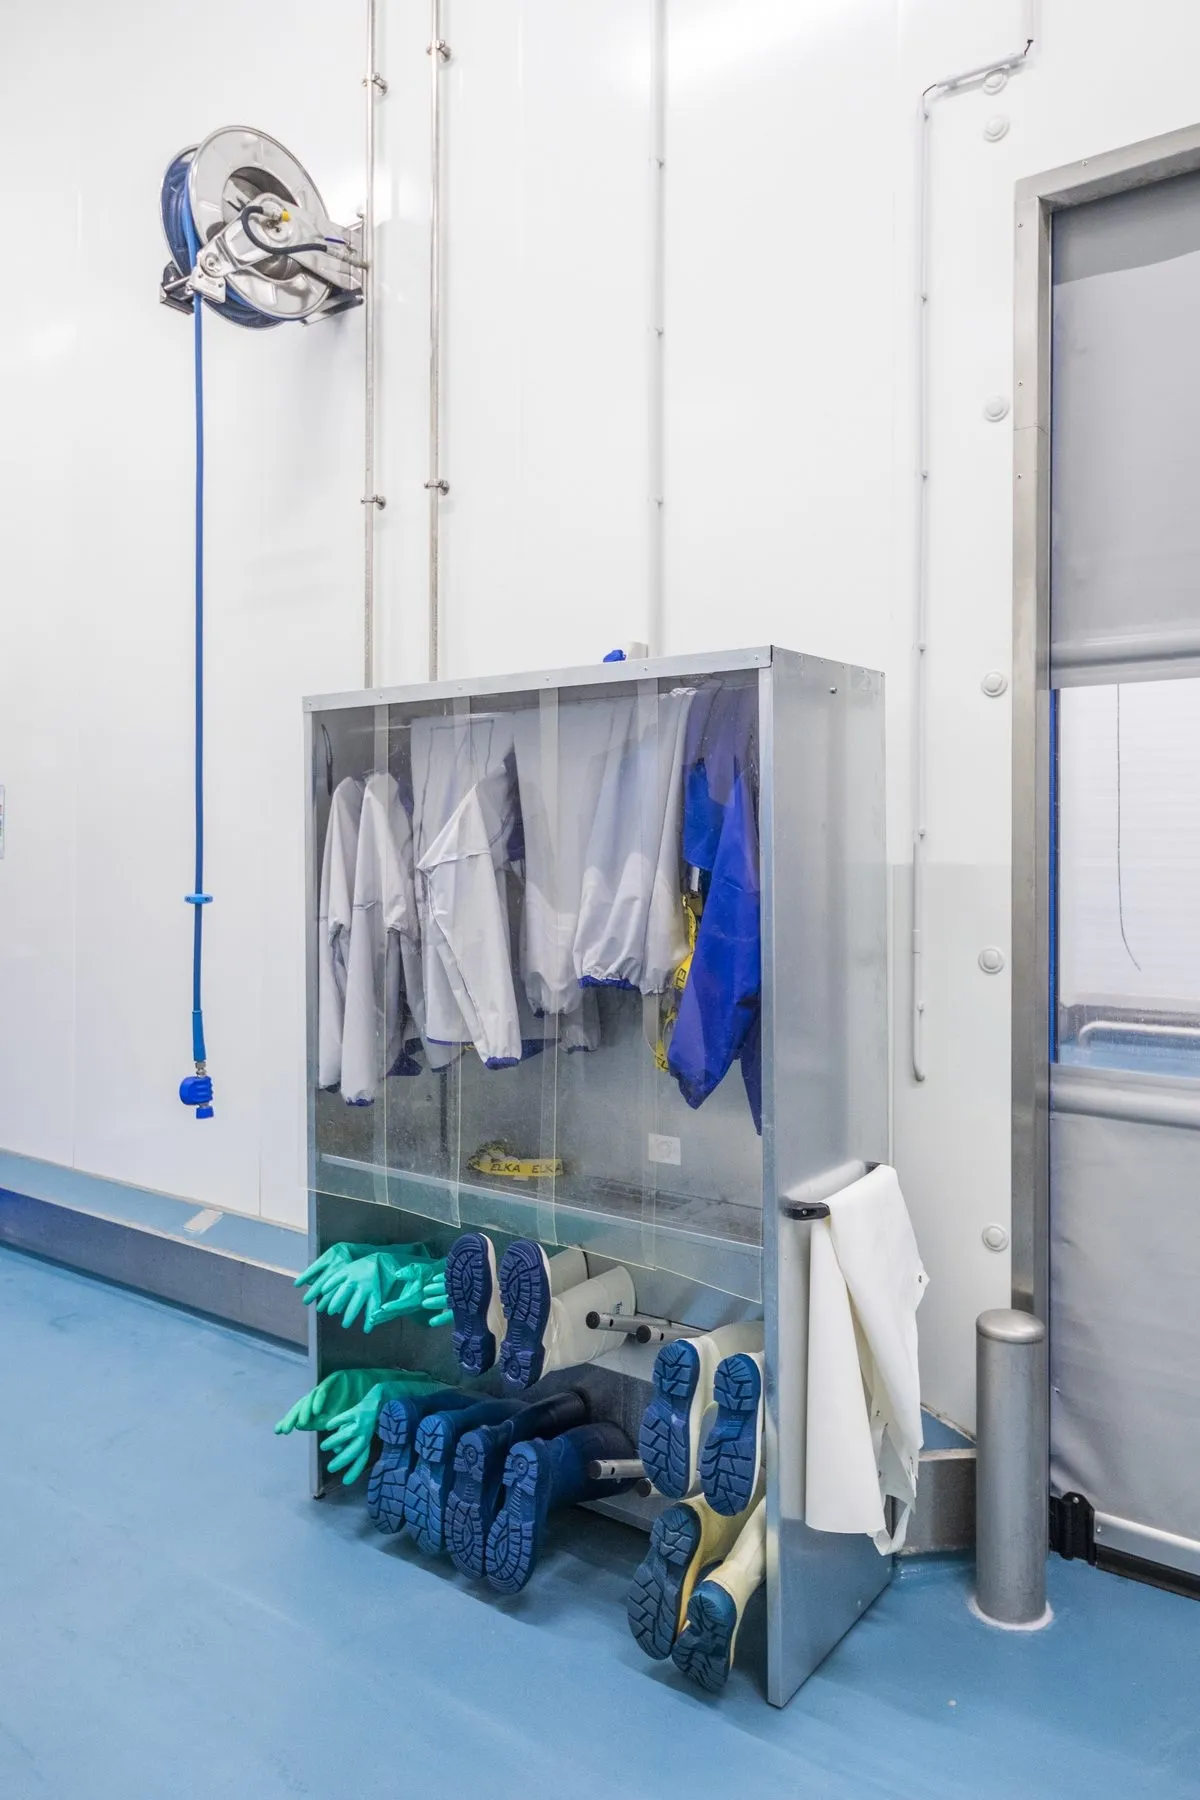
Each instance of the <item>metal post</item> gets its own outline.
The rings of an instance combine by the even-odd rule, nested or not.
[[[376,513],[386,505],[383,497],[375,492],[376,473],[375,412],[376,351],[375,298],[376,227],[375,208],[376,109],[378,97],[387,92],[387,83],[377,69],[377,0],[367,0],[367,42],[366,73],[363,79],[365,94],[365,194],[363,214],[364,396],[364,687],[374,686],[376,670],[375,549]]]
[[[665,369],[666,200],[665,191],[667,110],[667,0],[651,0],[650,91],[650,171],[651,193],[649,261],[650,265],[649,406],[649,573],[647,619],[647,640],[657,656],[663,654],[665,635]]]
[[[982,1313],[977,1320],[977,1395],[976,1608],[986,1620],[1010,1627],[1033,1627],[1048,1621],[1045,1574],[1048,1545],[1048,1400],[1045,1325],[1030,1313],[1003,1308]]]
[[[428,677],[435,681],[440,676],[440,502],[450,488],[440,469],[440,395],[442,352],[441,248],[442,232],[442,66],[451,56],[450,46],[442,39],[441,0],[430,0],[431,41],[428,50],[431,61],[429,364],[429,477],[425,484],[429,499]]]

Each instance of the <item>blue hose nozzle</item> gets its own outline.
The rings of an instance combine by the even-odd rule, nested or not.
[[[179,1098],[184,1105],[195,1108],[197,1120],[214,1117],[213,1094],[213,1081],[207,1074],[197,1074],[185,1078],[181,1083],[179,1089]]]

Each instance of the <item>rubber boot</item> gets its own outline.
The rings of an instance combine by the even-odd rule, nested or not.
[[[646,1654],[657,1661],[668,1657],[684,1624],[692,1592],[702,1573],[730,1553],[746,1521],[745,1513],[733,1519],[713,1510],[702,1495],[673,1505],[658,1517],[652,1528],[647,1555],[635,1573],[627,1602],[627,1616],[632,1635]]]
[[[504,1471],[508,1453],[515,1443],[535,1438],[548,1439],[588,1421],[591,1411],[586,1395],[568,1391],[525,1406],[510,1419],[469,1431],[458,1442],[454,1465],[454,1481],[447,1501],[445,1533],[447,1547],[454,1563],[462,1572],[481,1577],[485,1574],[487,1536],[501,1506]]]
[[[654,1397],[643,1416],[638,1445],[648,1478],[660,1493],[679,1500],[693,1495],[699,1490],[698,1466],[705,1415],[714,1402],[713,1388],[717,1368],[724,1358],[742,1352],[762,1352],[763,1330],[761,1321],[725,1326],[702,1336],[672,1341],[659,1350],[653,1373]]]
[[[515,1445],[508,1455],[504,1474],[505,1502],[493,1524],[487,1540],[486,1573],[489,1583],[500,1592],[515,1593],[526,1585],[538,1559],[547,1518],[553,1509],[626,1492],[633,1483],[625,1480],[592,1480],[586,1472],[592,1460],[631,1458],[635,1453],[628,1437],[616,1424],[597,1422],[572,1429],[551,1440],[537,1439]]]
[[[495,1250],[491,1238],[482,1232],[467,1232],[458,1237],[448,1252],[445,1271],[447,1295],[454,1316],[452,1341],[455,1355],[465,1374],[480,1375],[493,1368],[504,1331],[504,1315],[501,1303]]]
[[[470,1430],[508,1418],[516,1409],[512,1401],[482,1400],[463,1408],[431,1413],[418,1425],[415,1442],[416,1459],[405,1489],[404,1510],[405,1521],[420,1548],[428,1554],[439,1554],[445,1547],[445,1507],[453,1480],[455,1451],[460,1438]]]
[[[713,1511],[732,1518],[745,1512],[752,1503],[761,1472],[764,1416],[763,1353],[741,1352],[722,1359],[713,1380],[713,1399],[717,1410],[700,1454],[699,1475],[703,1494]]]
[[[672,1657],[680,1671],[706,1690],[716,1691],[724,1686],[734,1661],[737,1639],[748,1601],[766,1577],[766,1501],[761,1500],[748,1517],[731,1552],[694,1589],[687,1610],[686,1623],[673,1648]]]
[[[424,1396],[394,1399],[381,1408],[376,1429],[384,1448],[370,1473],[367,1497],[368,1513],[376,1527],[383,1532],[394,1533],[403,1529],[405,1488],[415,1460],[414,1441],[420,1422],[432,1412],[464,1408],[474,1403],[473,1398],[454,1389],[446,1389]]]
[[[617,1313],[637,1310],[633,1282],[627,1269],[619,1265],[594,1278],[582,1280],[557,1292],[552,1284],[553,1271],[560,1258],[548,1259],[541,1246],[529,1240],[520,1240],[509,1247],[500,1266],[500,1283],[506,1319],[506,1334],[501,1350],[501,1370],[506,1385],[519,1391],[531,1387],[546,1373],[587,1363],[616,1347],[612,1334],[588,1328],[586,1322],[589,1311]]]

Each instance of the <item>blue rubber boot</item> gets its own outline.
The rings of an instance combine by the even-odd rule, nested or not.
[[[447,1255],[445,1273],[447,1296],[453,1315],[453,1349],[463,1371],[474,1376],[486,1373],[495,1363],[504,1329],[504,1319],[494,1247],[490,1238],[482,1232],[467,1232],[456,1239]]]
[[[446,1506],[445,1540],[454,1564],[463,1572],[479,1577],[484,1576],[488,1534],[501,1506],[504,1471],[508,1453],[515,1443],[535,1438],[550,1438],[588,1421],[590,1414],[589,1402],[584,1394],[570,1391],[525,1406],[511,1419],[469,1431],[458,1442],[454,1465],[454,1481]]]
[[[405,1488],[404,1518],[419,1547],[428,1554],[439,1554],[445,1547],[445,1511],[454,1475],[455,1450],[462,1436],[478,1427],[493,1424],[511,1417],[518,1408],[513,1401],[485,1400],[461,1408],[431,1413],[418,1425],[415,1443],[416,1458]]]
[[[464,1408],[474,1403],[472,1397],[452,1388],[428,1395],[392,1400],[381,1408],[376,1430],[384,1447],[370,1473],[367,1498],[368,1513],[376,1527],[383,1532],[394,1533],[403,1529],[405,1489],[415,1458],[414,1441],[420,1422],[432,1412]]]
[[[701,1452],[699,1469],[702,1491],[711,1509],[729,1518],[745,1512],[754,1499],[762,1464],[763,1418],[763,1354],[741,1353],[726,1357],[717,1368],[713,1385],[713,1398],[717,1411]]]
[[[549,1441],[537,1439],[515,1445],[508,1455],[504,1475],[506,1499],[488,1535],[485,1570],[490,1584],[503,1593],[516,1593],[527,1583],[537,1563],[547,1518],[553,1509],[619,1494],[633,1485],[630,1481],[592,1480],[587,1472],[590,1461],[634,1458],[634,1448],[625,1433],[613,1423],[598,1422],[577,1427]]]

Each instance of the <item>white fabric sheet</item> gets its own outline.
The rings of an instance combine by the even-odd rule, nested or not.
[[[814,1529],[844,1533],[867,1532],[883,1555],[902,1547],[915,1497],[922,1437],[916,1311],[928,1283],[895,1170],[882,1165],[829,1200],[830,1218],[813,1226],[811,1248],[807,1438],[806,1521]],[[894,1532],[888,1530],[884,1502],[891,1496],[897,1503]]]

